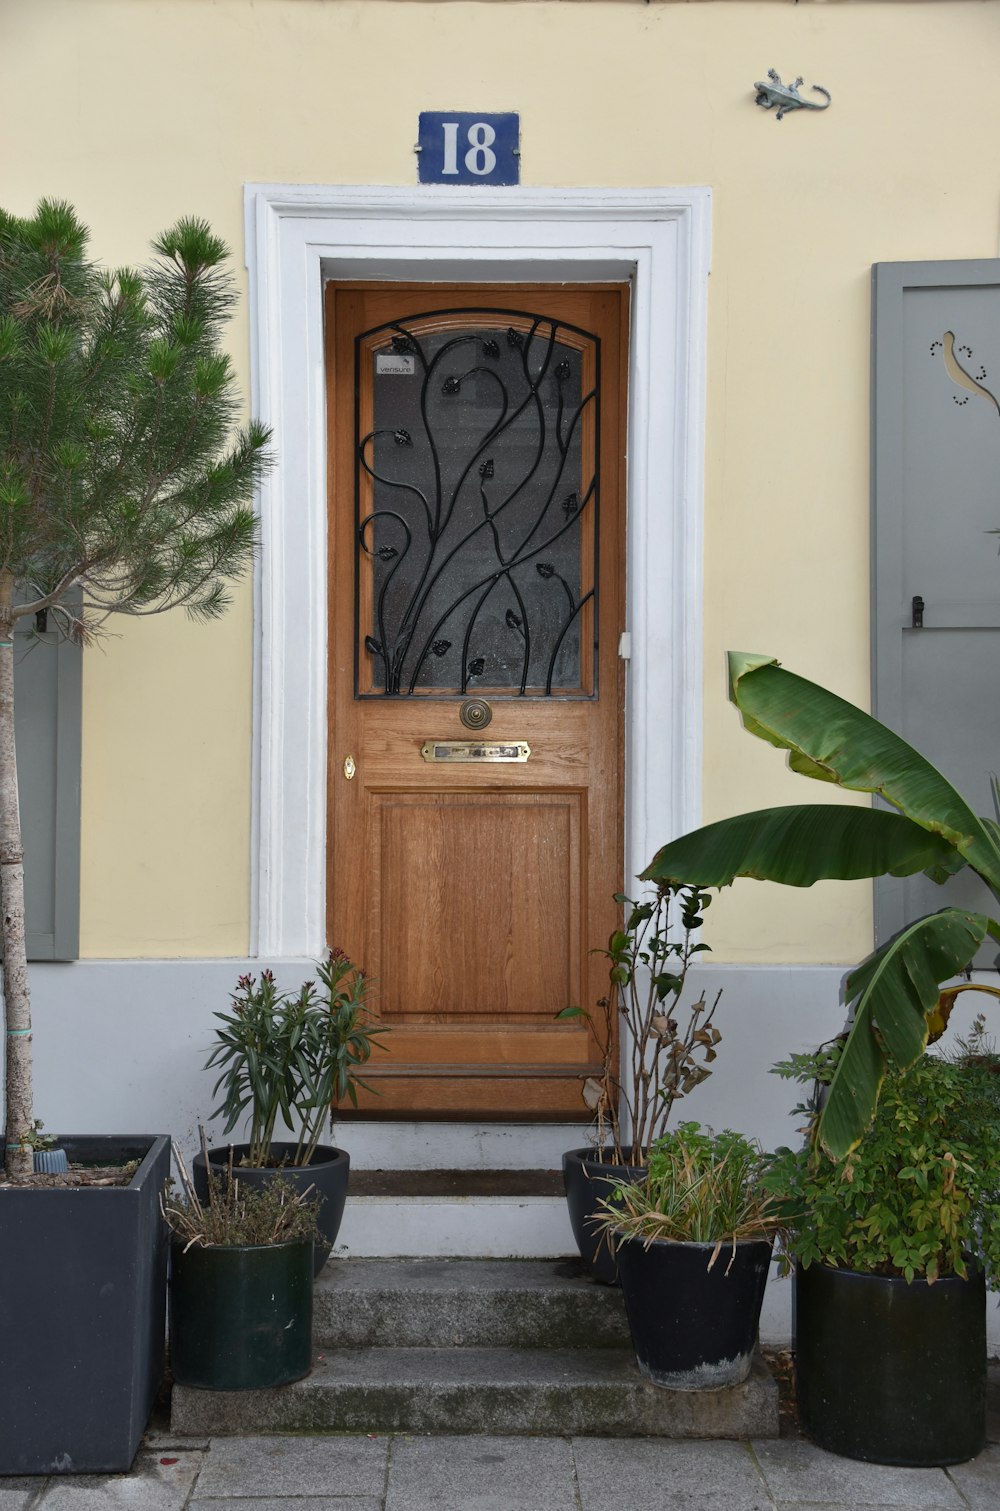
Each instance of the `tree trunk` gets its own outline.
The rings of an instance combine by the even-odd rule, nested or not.
[[[3,957],[2,975],[6,1033],[5,1078],[6,1123],[6,1148],[5,1167],[9,1176],[30,1173],[34,1163],[30,1139],[33,1128],[31,1026],[25,931],[23,854],[19,814],[14,719],[14,659],[12,607],[13,579],[8,572],[0,573],[0,910]]]

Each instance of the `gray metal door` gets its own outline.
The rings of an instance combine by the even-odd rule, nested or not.
[[[1000,537],[988,532],[1000,529],[1000,261],[882,263],[873,269],[873,708],[877,717],[906,738],[944,772],[978,812],[995,817],[989,779],[1000,767]],[[876,939],[880,943],[910,920],[952,904],[996,913],[989,891],[969,872],[939,886],[924,876],[876,882]],[[992,965],[997,951],[991,943],[976,965]]]

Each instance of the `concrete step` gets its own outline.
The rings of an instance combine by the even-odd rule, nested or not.
[[[746,1383],[726,1390],[699,1392],[666,1391],[641,1378],[630,1349],[353,1348],[318,1357],[308,1378],[292,1385],[263,1391],[214,1392],[174,1386],[170,1429],[180,1435],[292,1432],[381,1432],[650,1436],[681,1438],[758,1438],[778,1436],[778,1390],[763,1360],[757,1359]]]
[[[628,1348],[629,1334],[620,1290],[597,1284],[583,1274],[578,1260],[554,1261],[462,1259],[440,1260],[332,1259],[317,1279],[314,1300],[314,1338],[316,1349],[392,1347],[598,1348]]]

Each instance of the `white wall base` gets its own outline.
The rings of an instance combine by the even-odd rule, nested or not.
[[[260,960],[89,961],[32,966],[36,1111],[51,1132],[170,1133],[188,1154],[196,1147],[198,1122],[207,1120],[212,1104],[213,1077],[202,1068],[213,1039],[213,1012],[224,1007],[240,973],[260,971]],[[725,994],[716,1020],[724,1035],[715,1072],[682,1110],[718,1128],[730,1126],[759,1138],[766,1148],[796,1140],[795,1124],[788,1116],[799,1088],[767,1074],[774,1060],[814,1046],[838,1031],[844,1015],[837,999],[843,967],[710,966],[698,973],[709,993],[721,984]],[[377,1236],[376,1206],[348,1213],[342,1243],[354,1254],[417,1252],[554,1256],[573,1251],[567,1221],[558,1198],[544,1217],[539,1198],[508,1198],[509,1207],[492,1212],[472,1199],[425,1200],[423,1213],[402,1220],[402,1203],[391,1198],[363,1198],[368,1204],[380,1202],[389,1237]],[[563,1150],[584,1143],[579,1125],[356,1124],[344,1122],[336,1130],[357,1168],[556,1168]],[[768,1342],[787,1341],[790,1331],[790,1285],[772,1281],[765,1304],[761,1335]],[[276,963],[279,984],[294,988],[313,971],[312,961],[295,959]],[[992,1301],[987,1317],[990,1353],[1000,1353],[1000,1311]],[[960,999],[958,1033],[966,1032],[977,1002],[969,993]],[[217,1123],[208,1125],[213,1139],[222,1131]]]
[[[340,1120],[334,1125],[334,1141],[350,1150],[352,1169],[371,1171],[399,1169],[426,1170],[444,1169],[477,1170],[551,1170],[561,1168],[562,1155],[568,1150],[585,1146],[591,1141],[591,1123],[508,1124],[368,1122]]]
[[[197,1126],[211,1112],[213,1076],[203,1068],[215,1034],[213,1013],[225,1008],[240,973],[258,973],[266,961],[238,958],[217,960],[85,960],[73,963],[42,963],[31,966],[37,1113],[51,1131],[106,1132],[170,1132],[185,1150],[196,1148]],[[814,1046],[838,1031],[844,1016],[838,998],[843,966],[777,967],[731,966],[701,967],[691,992],[724,990],[716,1021],[723,1035],[713,1075],[683,1107],[683,1112],[719,1128],[730,1126],[759,1138],[766,1147],[795,1140],[795,1125],[788,1116],[798,1089],[768,1074],[774,1060]],[[520,1168],[558,1165],[563,1150],[585,1142],[585,1123],[542,1126],[357,1122],[344,1119],[337,1132],[359,1168]],[[273,963],[279,985],[295,988],[316,970],[310,958],[287,958]],[[971,1020],[974,1000],[970,994],[959,1000]]]
[[[560,1197],[349,1197],[335,1251],[337,1257],[518,1258],[555,1258],[576,1254],[566,1201]]]

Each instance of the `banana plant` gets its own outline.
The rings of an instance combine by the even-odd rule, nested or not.
[[[834,803],[770,808],[713,823],[663,846],[642,875],[646,881],[722,888],[741,876],[804,887],[821,880],[926,874],[939,883],[968,865],[1000,900],[1000,824],[977,815],[939,771],[905,741],[857,707],[763,656],[731,652],[729,656],[730,695],[748,731],[789,754],[789,766],[796,772],[852,791],[877,794],[895,811]],[[814,1136],[832,1158],[841,1158],[859,1143],[871,1121],[888,1064],[907,1070],[943,1028],[958,992],[970,987],[942,986],[968,967],[988,934],[1000,943],[1000,922],[984,914],[950,906],[907,925],[849,973],[845,992],[852,1023]]]

